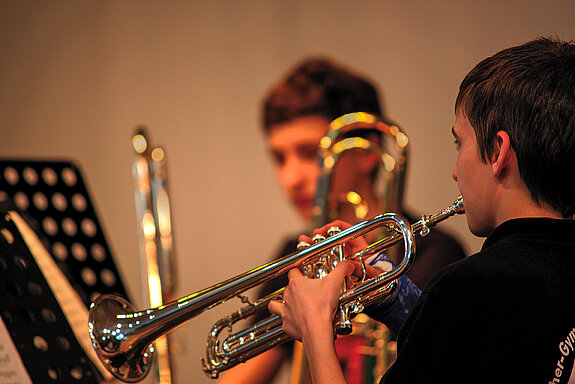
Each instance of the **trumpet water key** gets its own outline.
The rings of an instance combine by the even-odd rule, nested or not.
[[[93,345],[101,361],[114,376],[125,382],[137,382],[143,379],[149,371],[153,351],[152,342],[195,317],[215,306],[293,268],[304,269],[311,265],[326,265],[326,255],[352,239],[383,227],[389,228],[392,234],[351,255],[346,259],[361,259],[381,251],[403,240],[405,252],[402,262],[392,270],[362,282],[345,291],[340,297],[340,318],[337,322],[345,325],[342,332],[348,332],[346,320],[390,291],[389,286],[409,268],[413,262],[415,252],[414,237],[416,233],[426,234],[432,226],[455,214],[464,212],[462,199],[458,198],[450,207],[430,216],[425,216],[411,226],[400,214],[386,213],[355,225],[288,256],[258,267],[212,286],[159,307],[138,311],[122,298],[114,295],[99,296],[91,306],[89,318],[89,330]],[[267,306],[267,302],[279,296],[281,291],[241,309],[216,323],[208,337],[207,348],[207,358],[203,361],[204,369],[210,377],[217,378],[220,373],[291,338],[282,331],[280,318],[272,316],[256,324],[257,329],[251,328],[231,335],[221,343],[217,338],[220,331],[226,328],[230,329],[235,322],[248,317]]]

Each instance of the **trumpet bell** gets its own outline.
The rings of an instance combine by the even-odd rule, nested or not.
[[[139,321],[134,319],[138,313],[135,307],[120,296],[108,294],[99,296],[91,306],[88,324],[93,345],[102,363],[117,378],[128,383],[134,383],[143,380],[150,370],[153,359],[154,345],[140,344],[128,344],[123,341],[129,336],[138,331]]]

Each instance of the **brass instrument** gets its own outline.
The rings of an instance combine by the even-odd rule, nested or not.
[[[344,115],[332,121],[326,134],[321,140],[318,152],[320,174],[312,214],[313,227],[317,228],[341,217],[336,203],[348,204],[354,207],[354,221],[364,220],[370,209],[380,212],[401,212],[403,201],[408,160],[409,141],[407,136],[399,127],[385,123],[374,115],[362,112],[357,112]],[[361,336],[364,340],[362,346],[355,349],[364,356],[364,367],[366,378],[365,383],[372,382],[376,384],[395,359],[394,343],[390,339],[390,333],[386,326],[370,318],[366,315],[361,314],[354,319],[354,335]],[[336,165],[348,151],[362,149],[375,155],[379,163],[377,178],[374,173],[371,183],[375,187],[379,181],[379,193],[372,191],[334,191],[332,183]],[[295,344],[291,384],[298,384],[310,382],[309,374],[304,352],[300,343]],[[379,207],[369,207],[369,203],[360,193],[374,194]],[[396,248],[385,251],[397,263],[400,250]],[[383,231],[376,236],[382,237],[389,234]]]
[[[406,134],[397,126],[386,124],[374,115],[362,112],[357,112],[344,115],[331,122],[327,133],[321,140],[318,153],[320,173],[312,214],[314,229],[338,218],[338,213],[330,209],[330,187],[335,166],[343,155],[349,150],[360,149],[369,151],[377,155],[384,171],[382,187],[379,199],[383,204],[383,212],[400,212],[403,204],[408,157],[409,140]],[[380,142],[361,137],[362,134],[375,134]],[[348,199],[351,204],[358,204],[362,197],[354,196]],[[385,138],[392,138],[393,148],[385,148]],[[396,152],[394,156],[390,153],[392,149]],[[361,219],[361,213],[357,215]]]
[[[143,277],[147,288],[144,293],[144,297],[148,296],[150,307],[156,307],[174,299],[173,294],[176,285],[175,262],[170,204],[167,186],[167,175],[165,153],[161,147],[151,147],[150,142],[143,127],[138,127],[132,139],[132,145],[134,150],[133,165],[133,176],[135,184],[135,199],[138,224],[139,245],[143,268]],[[171,355],[172,346],[169,339],[166,335],[155,342],[157,365],[157,384],[173,384],[172,374],[173,366]]]
[[[426,234],[432,226],[455,214],[464,212],[462,199],[458,198],[451,206],[431,216],[423,216],[421,220],[411,225],[401,216],[393,213],[379,215],[337,233],[302,250],[270,263],[258,267],[239,275],[159,307],[138,311],[122,298],[115,295],[101,295],[91,306],[89,318],[89,330],[93,345],[100,359],[115,377],[126,382],[136,382],[142,380],[149,371],[153,353],[152,342],[209,309],[292,268],[329,268],[332,262],[331,253],[340,253],[341,245],[353,238],[358,237],[385,226],[392,231],[391,235],[368,246],[346,259],[361,260],[403,240],[405,255],[401,263],[391,271],[361,282],[340,295],[339,320],[335,322],[342,325],[343,332],[349,331],[349,319],[368,305],[386,295],[392,287],[395,280],[411,266],[415,249],[414,233]],[[217,338],[222,329],[230,329],[236,321],[246,318],[261,309],[265,309],[269,301],[278,297],[282,292],[276,294],[247,305],[216,323],[209,334],[207,344],[207,357],[203,361],[203,369],[211,378],[217,378],[218,374],[291,338],[282,331],[280,316],[272,316],[246,329],[231,335],[221,343]]]

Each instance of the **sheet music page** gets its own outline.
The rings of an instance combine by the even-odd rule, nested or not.
[[[114,378],[104,367],[93,349],[88,329],[88,311],[78,294],[47,251],[34,232],[17,213],[10,211],[9,214],[18,228],[30,251],[51,288],[75,335],[80,345],[93,363],[107,380]]]
[[[0,318],[0,384],[32,384],[32,382],[8,331],[1,317]]]

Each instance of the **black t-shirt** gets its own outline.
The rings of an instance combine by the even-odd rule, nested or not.
[[[537,219],[513,219],[496,228],[486,240],[480,252],[448,267],[427,286],[400,331],[398,343],[399,354],[395,363],[380,383],[567,383],[572,372],[575,344],[575,222],[571,220]]]

